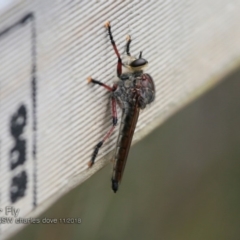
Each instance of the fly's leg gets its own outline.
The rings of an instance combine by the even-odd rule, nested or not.
[[[112,126],[105,136],[95,147],[94,151],[92,155],[92,157],[88,164],[89,167],[91,167],[94,163],[97,156],[99,150],[103,144],[111,135],[115,128],[117,124],[118,119],[117,118],[116,101],[116,99],[112,97],[111,99],[112,111]],[[114,91],[116,88],[116,86],[111,87],[97,80],[95,80],[90,77],[88,78],[88,82],[93,82],[91,83],[97,84],[104,87],[105,88],[109,91]]]
[[[122,73],[122,60],[119,53],[112,35],[110,22],[109,21],[105,23],[105,25],[108,31],[111,43],[116,54],[118,58],[117,71],[118,78],[119,77],[120,77]]]
[[[131,56],[130,51],[130,44],[132,40],[131,39],[130,35],[128,35],[126,39],[127,40],[126,47],[126,52],[128,56]]]
[[[101,82],[90,77],[87,78],[88,83],[98,84],[98,85],[102,86],[108,90],[109,91],[114,91],[115,89],[115,87],[111,87]]]
[[[110,137],[115,128],[117,124],[117,119],[118,121],[117,117],[116,104],[116,99],[112,97],[111,101],[112,103],[112,126],[103,139],[104,140],[102,140],[96,145],[91,159],[88,164],[89,167],[91,167],[94,163],[97,156],[99,150],[102,146],[105,141]]]

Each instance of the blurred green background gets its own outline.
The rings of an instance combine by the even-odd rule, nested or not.
[[[112,168],[110,164],[96,174],[82,185],[76,188],[57,202],[48,210],[39,217],[42,218],[82,218],[82,224],[42,224],[30,225],[17,234],[12,240],[19,240],[34,239],[41,240],[56,239],[60,240],[71,239],[102,239],[106,240],[138,239],[189,240],[208,239],[227,240],[240,239],[240,129],[240,69],[225,78],[219,85],[179,112],[131,149],[122,183],[118,193],[114,194],[111,190],[110,183]]]

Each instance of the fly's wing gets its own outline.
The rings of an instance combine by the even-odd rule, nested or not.
[[[141,102],[144,102],[143,107],[142,108],[146,107],[144,106],[154,101],[155,97],[155,86],[152,78],[149,74],[145,73],[142,76],[141,80],[142,88],[141,98]]]
[[[118,138],[116,150],[114,158],[114,166],[112,180],[113,185],[113,189],[116,193],[117,187],[118,189],[118,184],[121,180],[123,174],[127,159],[133,136],[137,122],[139,114],[140,108],[138,107],[138,103],[136,100],[136,103],[128,109],[123,109],[122,119],[121,122],[119,136]],[[115,188],[114,186],[115,183]]]

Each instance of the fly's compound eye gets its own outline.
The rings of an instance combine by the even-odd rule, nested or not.
[[[131,62],[130,66],[133,68],[141,68],[147,65],[148,63],[148,61],[142,58],[139,58],[137,59],[132,62]]]
[[[135,71],[140,70],[145,67],[148,63],[148,61],[146,59],[142,58],[142,50],[139,55],[139,58],[135,60],[130,63],[130,67]]]

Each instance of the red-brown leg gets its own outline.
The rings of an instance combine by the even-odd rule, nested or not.
[[[111,99],[112,103],[112,126],[105,136],[102,141],[101,141],[96,145],[91,159],[88,164],[89,167],[91,167],[94,163],[97,156],[99,150],[103,144],[111,135],[114,130],[115,126],[116,128],[117,122],[117,116],[116,103],[116,99],[114,98]]]

